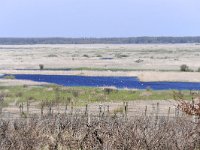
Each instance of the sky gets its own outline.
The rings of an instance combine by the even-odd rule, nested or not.
[[[0,37],[124,37],[147,36],[200,36],[200,0],[0,0]]]

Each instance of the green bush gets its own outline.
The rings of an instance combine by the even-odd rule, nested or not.
[[[130,57],[128,55],[124,54],[115,54],[115,57],[120,58]]]
[[[13,75],[7,75],[2,78],[6,79],[15,79],[15,76]]]
[[[51,54],[46,57],[58,57],[58,56],[54,54]]]
[[[85,57],[89,58],[89,55],[85,54],[82,56]]]
[[[184,64],[180,66],[180,71],[185,72],[186,72],[190,71],[189,66],[188,66],[185,64]]]
[[[109,94],[114,91],[113,89],[109,88],[104,88],[104,92],[107,94]]]
[[[44,65],[43,64],[39,64],[40,71],[41,70],[45,69],[44,68]]]
[[[103,56],[99,54],[95,57],[101,57]]]

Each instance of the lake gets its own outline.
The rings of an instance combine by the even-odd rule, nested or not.
[[[56,84],[64,86],[69,86],[73,87],[77,86],[92,87],[106,87],[110,86],[115,87],[121,89],[125,88],[132,89],[145,89],[150,88],[154,90],[167,90],[171,89],[180,90],[200,90],[200,83],[190,82],[142,82],[136,77],[117,77],[111,76],[113,77],[93,76],[86,76],[66,75],[47,75],[21,74],[16,74],[14,75],[16,79],[27,80],[35,81],[40,82],[44,82]]]

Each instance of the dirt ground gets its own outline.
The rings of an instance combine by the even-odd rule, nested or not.
[[[177,72],[182,64],[187,64],[191,69],[196,70],[200,67],[200,45],[196,44],[159,44],[127,45],[96,45],[36,45],[4,46],[0,45],[0,74],[10,73],[13,74],[17,73],[18,74],[57,74],[68,75],[113,76],[137,76],[142,81],[181,81],[200,82],[200,77],[198,72],[191,72],[185,73],[181,72]],[[80,67],[108,69],[133,69],[138,71],[114,71],[116,72],[108,71],[36,71],[38,70],[33,71],[15,70],[18,69],[39,69],[39,64],[43,64],[45,68],[59,69],[68,68],[80,68]],[[155,71],[148,71],[153,70]]]
[[[137,116],[144,115],[153,116],[151,115],[165,116],[174,117],[176,116],[177,108],[176,110],[177,106],[178,103],[172,100],[155,100],[151,101],[147,100],[142,100],[138,101],[129,101],[128,104],[128,108],[127,113],[128,117],[132,117]],[[124,111],[123,112],[124,106],[123,102],[106,102],[104,103],[97,103],[89,104],[87,108],[89,114],[98,116],[100,112],[100,106],[101,108],[101,112],[105,115],[112,115],[116,114],[119,115],[123,115]],[[20,117],[20,111],[19,106],[14,103],[10,103],[8,107],[3,108],[2,113],[0,117],[7,118],[16,118]],[[35,102],[36,103],[31,103],[29,107],[29,114],[39,114],[42,112],[39,106],[40,105]],[[53,113],[65,113],[65,106],[61,106],[57,107],[53,107],[52,109]],[[80,113],[83,114],[85,113],[86,107],[74,107],[73,112],[76,114]],[[70,106],[69,106],[66,112],[66,113],[70,114],[72,111]],[[44,114],[47,114],[49,110],[45,106],[44,110]],[[26,114],[27,113],[27,109],[25,104],[24,106],[24,110]],[[179,116],[183,116],[184,115],[179,109]]]
[[[180,65],[185,64],[189,66],[193,69],[197,69],[200,65],[200,45],[194,44],[154,44],[146,45],[39,45],[7,46],[0,46],[0,69],[39,69],[39,64],[43,64],[47,68],[76,68],[80,67],[105,68],[135,69],[143,70],[143,69],[166,70],[179,70]]]
[[[40,82],[36,82],[25,80],[18,80],[4,79],[0,79],[0,86],[13,86],[24,85],[37,86],[42,85],[46,85],[49,83]]]

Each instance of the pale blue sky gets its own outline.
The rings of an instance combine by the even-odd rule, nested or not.
[[[143,36],[196,36],[200,35],[200,0],[0,0],[0,37],[120,37]]]

